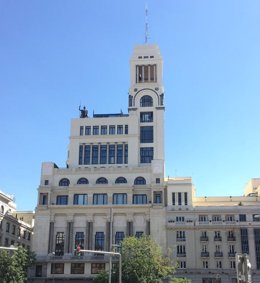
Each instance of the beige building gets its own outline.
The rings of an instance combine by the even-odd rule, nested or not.
[[[1,207],[0,214],[0,247],[8,247],[12,245],[21,245],[26,248],[31,249],[32,236],[34,221],[34,213],[30,211],[31,212],[22,212],[16,211],[16,205],[13,196],[4,193],[0,190],[0,209]]]
[[[89,254],[75,255],[75,248],[109,251],[114,244],[118,244],[124,237],[133,236],[149,235],[159,243],[165,253],[170,250],[172,256],[176,258],[179,264],[177,276],[192,278],[192,282],[209,283],[234,283],[236,278],[235,267],[235,252],[249,253],[256,282],[260,282],[259,271],[260,267],[259,240],[260,223],[257,216],[259,211],[259,179],[253,180],[246,190],[246,197],[196,197],[195,190],[191,178],[164,178],[164,115],[163,62],[157,45],[141,45],[134,49],[130,63],[130,84],[128,100],[128,113],[98,114],[89,117],[86,108],[80,109],[80,117],[71,121],[70,141],[66,168],[59,168],[54,162],[43,162],[42,167],[35,221],[33,248],[37,255],[37,264],[31,272],[32,282],[51,282],[65,279],[69,282],[77,282],[84,279],[90,282],[98,272],[109,268],[108,257]]]

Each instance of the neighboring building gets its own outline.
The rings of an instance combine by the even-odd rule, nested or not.
[[[162,75],[162,60],[159,49],[156,45],[141,45],[134,49],[130,64],[131,71],[128,101],[128,114],[95,114],[89,118],[86,108],[81,109],[80,119],[72,119],[68,157],[66,168],[60,168],[53,162],[44,162],[42,167],[35,221],[33,248],[37,255],[37,263],[31,274],[31,282],[49,282],[66,279],[69,283],[84,280],[89,283],[100,270],[109,270],[108,257],[88,254],[75,257],[75,250],[79,245],[81,249],[102,250],[110,250],[113,244],[118,244],[124,237],[133,236],[149,235],[159,243],[165,253],[170,250],[179,263],[176,276],[192,278],[192,283],[234,283],[236,278],[235,267],[235,252],[248,252],[254,269],[254,277],[259,279],[260,261],[259,246],[260,224],[258,216],[259,199],[258,195],[260,180],[255,178],[247,188],[245,197],[196,197],[191,178],[164,178],[164,93]]]
[[[31,247],[33,230],[34,218],[34,212],[20,212],[16,211],[16,205],[14,201],[14,197],[6,194],[0,191],[0,208],[1,206],[0,215],[0,246],[4,247],[8,247],[11,245],[21,245],[26,248],[30,249]]]

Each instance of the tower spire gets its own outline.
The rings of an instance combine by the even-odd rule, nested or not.
[[[147,43],[149,38],[149,31],[148,16],[148,6],[146,3],[145,10],[145,43]]]

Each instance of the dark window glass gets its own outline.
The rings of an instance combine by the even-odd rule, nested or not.
[[[246,222],[246,214],[239,214],[239,221],[242,222]]]
[[[106,164],[107,162],[107,145],[101,145],[100,148],[100,164]]]
[[[145,194],[134,194],[133,197],[133,204],[147,204],[147,195]]]
[[[64,263],[52,263],[51,266],[51,274],[64,274]]]
[[[49,184],[49,180],[45,180],[44,183],[45,186],[48,186]]]
[[[109,145],[109,164],[115,164],[115,145]]]
[[[71,263],[71,274],[84,274],[84,263]]]
[[[135,185],[145,185],[146,183],[146,182],[145,178],[141,177],[137,177],[134,182]]]
[[[128,132],[128,125],[125,125],[125,133],[127,136]]]
[[[83,131],[84,127],[82,126],[80,126],[80,136],[84,135],[83,134]]]
[[[117,128],[117,134],[123,134],[123,125],[118,125]]]
[[[83,145],[79,145],[79,165],[82,165],[83,163]]]
[[[115,239],[115,244],[119,245],[123,240],[125,236],[124,233],[125,232],[116,232]]]
[[[63,256],[64,254],[64,232],[57,232],[56,236],[55,249],[55,255],[58,256]]]
[[[188,205],[188,194],[186,191],[184,194],[184,201],[185,205]]]
[[[125,177],[118,177],[115,182],[117,184],[123,183],[127,183],[127,181]]]
[[[99,126],[93,126],[93,135],[99,135]]]
[[[148,147],[144,148],[140,148],[140,162],[143,163],[151,163],[151,162],[153,159],[153,147]]]
[[[143,231],[137,231],[135,235],[135,237],[139,238],[143,236]]]
[[[67,178],[64,178],[59,181],[59,186],[69,186],[70,182]]]
[[[101,135],[107,135],[107,126],[103,125],[101,127]]]
[[[75,242],[74,246],[76,250],[79,245],[81,249],[84,249],[84,232],[76,232],[75,237]]]
[[[80,178],[77,182],[77,184],[89,184],[89,183],[88,179],[84,178]]]
[[[104,238],[105,240],[104,232],[96,232],[95,237],[95,250],[104,250]]]
[[[91,135],[91,127],[89,126],[85,126],[85,135]]]
[[[91,266],[91,274],[97,274],[102,271],[105,271],[105,263],[92,263]]]
[[[98,164],[98,152],[99,148],[98,150],[98,145],[93,145],[92,148],[92,164]]]
[[[117,164],[122,164],[123,162],[123,146],[122,144],[118,144],[117,147]]]
[[[141,112],[140,115],[140,122],[153,122],[153,112]]]
[[[114,125],[110,125],[109,128],[109,135],[115,135],[115,126]]]
[[[162,203],[162,196],[161,192],[154,192],[154,203],[158,204]]]
[[[172,193],[172,205],[175,205],[176,203],[175,193]]]
[[[75,205],[86,205],[88,202],[88,195],[86,194],[74,194],[74,198],[73,203]]]
[[[93,205],[102,205],[107,204],[107,194],[93,194]]]
[[[101,177],[97,179],[96,184],[108,184],[108,180],[106,178],[102,177]]]
[[[36,277],[42,277],[42,265],[36,265],[35,274]]]
[[[141,96],[140,102],[140,106],[143,107],[152,107],[153,105],[153,100],[151,96],[147,95],[146,95],[142,97]]]
[[[124,146],[124,164],[127,164],[128,162],[128,146],[126,143]]]
[[[144,126],[140,127],[140,142],[143,143],[153,143],[153,126]]]
[[[67,205],[68,203],[68,196],[66,195],[60,195],[56,197],[56,205]]]
[[[90,149],[90,145],[85,145],[84,152],[84,164],[86,165],[90,164],[90,151],[91,153]]]
[[[178,192],[178,205],[182,205],[182,193],[180,192]]]
[[[113,196],[113,204],[127,204],[127,194],[125,193],[114,193]]]

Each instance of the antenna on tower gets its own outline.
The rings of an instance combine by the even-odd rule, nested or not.
[[[148,6],[146,3],[145,10],[145,43],[149,42],[148,41],[149,35],[149,31],[148,16]]]

